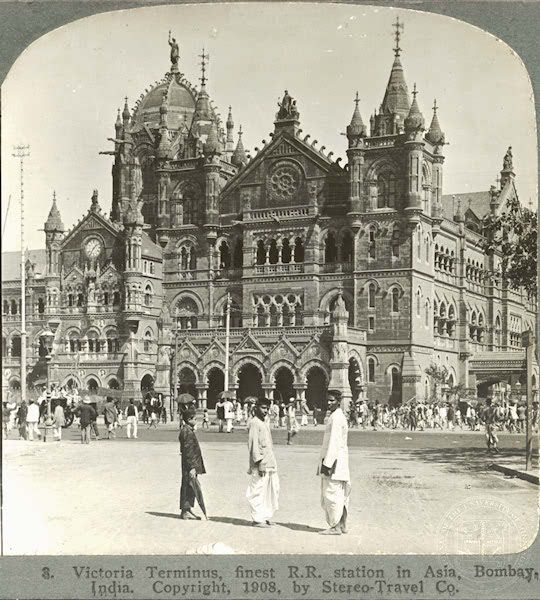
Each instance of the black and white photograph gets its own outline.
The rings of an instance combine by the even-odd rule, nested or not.
[[[386,6],[264,2],[155,6],[106,12],[70,22],[34,40],[15,61],[2,86],[2,539],[4,555],[480,555],[493,556],[522,552],[538,535],[537,185],[538,160],[533,90],[526,66],[512,47],[484,30],[449,16]]]

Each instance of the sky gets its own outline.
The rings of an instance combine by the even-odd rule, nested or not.
[[[231,104],[236,131],[242,124],[244,145],[252,151],[272,130],[278,101],[286,88],[298,104],[302,131],[346,161],[346,138],[342,135],[352,115],[354,94],[359,91],[361,113],[365,124],[382,101],[394,56],[393,23],[398,15],[405,26],[401,41],[401,59],[410,92],[416,81],[420,108],[429,126],[433,99],[437,98],[439,120],[446,137],[443,194],[485,191],[496,181],[507,147],[512,145],[518,192],[522,203],[537,205],[537,171],[536,126],[532,90],[526,69],[517,55],[502,41],[476,27],[448,17],[398,8],[323,4],[210,4],[152,7],[116,11],[81,19],[53,31],[31,44],[16,61],[2,87],[2,218],[5,223],[2,251],[20,249],[19,162],[11,156],[14,144],[30,144],[30,155],[25,161],[25,246],[31,249],[44,247],[43,225],[49,212],[54,190],[65,226],[70,229],[88,210],[93,189],[98,189],[101,207],[109,213],[112,193],[111,156],[100,156],[98,151],[111,150],[116,112],[127,95],[130,107],[144,90],[163,77],[170,67],[167,37],[170,29],[180,45],[180,71],[198,88],[202,47],[210,54],[207,89],[224,120]]]

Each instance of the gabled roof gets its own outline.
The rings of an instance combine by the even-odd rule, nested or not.
[[[21,259],[21,253],[17,251],[11,252],[2,252],[2,263],[1,267],[2,281],[13,281],[21,279],[20,265]],[[26,261],[30,260],[35,266],[35,276],[38,277],[45,274],[46,264],[46,253],[45,249],[39,249],[35,250],[30,250],[26,251]]]
[[[237,175],[227,182],[222,191],[222,198],[228,194],[247,178],[256,168],[261,161],[267,158],[278,145],[284,141],[288,143],[300,152],[308,156],[324,171],[329,172],[333,169],[339,172],[343,172],[343,168],[336,162],[331,159],[333,152],[326,154],[315,147],[316,139],[312,144],[308,143],[309,135],[303,137],[295,136],[286,131],[281,130],[273,137],[271,142],[263,147]],[[326,148],[323,145],[321,149]]]
[[[452,221],[457,207],[458,200],[461,200],[461,208],[464,215],[470,209],[480,220],[490,212],[490,203],[491,199],[489,191],[474,192],[457,194],[448,194],[442,196],[442,202],[443,216],[447,219]],[[455,196],[455,202],[452,200]]]
[[[67,233],[62,242],[62,248],[66,246],[66,245],[78,231],[82,228],[85,223],[91,219],[97,219],[98,224],[115,236],[119,235],[119,230],[106,216],[103,212],[89,210],[86,215],[75,224]]]
[[[162,248],[153,242],[147,233],[143,230],[142,239],[142,256],[159,259],[162,260],[163,256]]]

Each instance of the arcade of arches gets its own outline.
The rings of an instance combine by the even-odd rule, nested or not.
[[[322,410],[326,410],[326,392],[329,381],[328,375],[323,368],[316,366],[310,367],[305,374],[303,380],[299,382],[292,369],[284,365],[277,368],[272,374],[270,383],[265,383],[260,367],[254,362],[247,361],[236,371],[236,379],[232,375],[229,384],[229,389],[242,401],[249,396],[262,397],[268,397],[279,403],[293,398],[297,400],[306,399],[308,406],[312,409],[316,407]],[[191,393],[201,404],[209,409],[214,409],[219,395],[225,389],[225,378],[223,368],[219,366],[213,366],[203,375],[198,376],[193,366],[180,366],[178,373],[177,386],[177,393]],[[364,386],[364,380],[361,366],[355,358],[351,358],[349,365],[349,383],[353,400],[357,400],[363,394]]]

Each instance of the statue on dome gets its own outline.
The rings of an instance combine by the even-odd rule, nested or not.
[[[277,116],[278,119],[282,119],[295,118],[299,115],[298,111],[296,107],[296,101],[292,99],[287,90],[285,90],[283,98],[281,102],[278,102],[279,109]]]
[[[503,162],[503,170],[508,171],[512,171],[513,169],[513,160],[512,147],[510,146],[507,151],[504,157]]]
[[[168,42],[171,48],[170,53],[170,60],[173,67],[178,67],[179,55],[179,46],[175,39],[171,37],[171,32],[169,29],[169,35]]]

